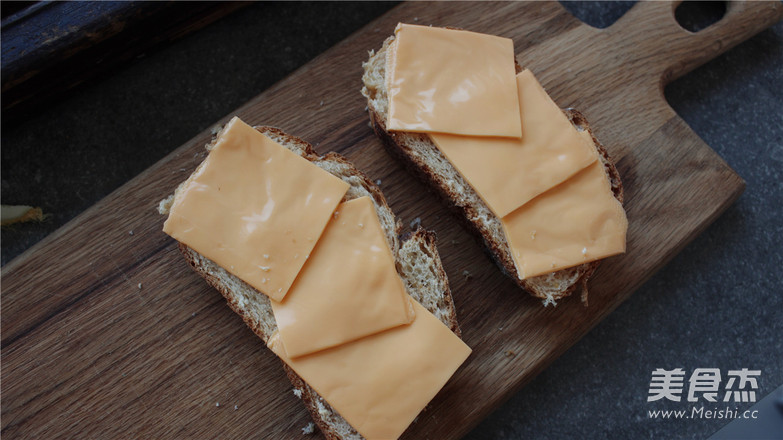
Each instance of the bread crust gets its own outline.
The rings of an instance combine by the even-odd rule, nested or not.
[[[436,233],[419,228],[401,239],[401,223],[394,216],[379,187],[345,158],[335,153],[329,153],[323,156],[318,155],[310,144],[277,128],[264,126],[254,127],[260,132],[271,137],[294,152],[350,184],[350,189],[343,200],[348,200],[366,195],[371,197],[384,229],[388,243],[397,263],[396,268],[409,294],[434,314],[460,338],[461,332],[457,320],[456,312],[446,273],[442,266],[436,246]],[[223,296],[232,310],[239,315],[250,329],[266,343],[276,330],[276,325],[269,301],[267,297],[186,245],[179,242],[179,249],[192,269]],[[294,388],[294,394],[300,397],[315,423],[327,439],[362,439],[361,435],[346,422],[328,403],[285,363],[281,361],[287,376]],[[431,272],[433,291],[417,288],[416,276],[407,268],[415,258],[421,259]],[[248,296],[252,296],[255,302],[252,306],[248,304]],[[214,139],[206,148],[211,148]]]
[[[491,258],[503,273],[532,295],[544,300],[544,305],[553,304],[558,300],[568,296],[581,287],[583,304],[587,305],[587,283],[598,267],[600,260],[584,264],[549,274],[523,280],[519,279],[509,245],[504,237],[493,236],[480,219],[479,208],[484,212],[491,212],[472,187],[465,181],[463,193],[458,194],[448,188],[446,178],[412,152],[410,142],[414,137],[417,148],[426,148],[428,157],[436,157],[438,167],[448,167],[448,174],[461,176],[429,138],[425,135],[387,130],[385,121],[376,106],[385,104],[385,80],[377,84],[371,83],[379,77],[385,78],[385,60],[385,53],[394,40],[393,35],[385,40],[379,52],[370,52],[370,60],[363,65],[365,69],[363,94],[368,100],[367,108],[372,128],[389,154],[401,161],[406,169],[422,181],[437,194],[464,227],[482,244],[486,254]],[[623,186],[617,169],[604,146],[598,141],[583,114],[571,108],[562,110],[578,130],[587,130],[597,147],[600,159],[609,178],[613,194],[617,200],[623,203]],[[566,286],[555,290],[541,287],[553,279],[566,281]],[[515,61],[517,74],[522,70],[520,65]],[[466,199],[475,201],[468,204],[459,202]],[[490,215],[499,223],[499,219],[494,214]]]

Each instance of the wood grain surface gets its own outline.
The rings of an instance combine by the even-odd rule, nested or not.
[[[381,185],[391,206],[406,224],[418,217],[424,227],[438,232],[440,253],[449,276],[465,340],[475,351],[404,437],[409,438],[459,438],[547,366],[617,306],[711,222],[742,193],[744,182],[666,105],[662,86],[781,19],[781,2],[730,3],[725,18],[695,35],[680,28],[673,18],[674,3],[639,3],[614,25],[601,31],[582,24],[555,3],[415,3],[401,4],[217,123],[237,114],[251,124],[275,125],[314,144],[319,152],[339,151]],[[203,160],[210,131],[205,131],[2,268],[2,432],[3,438],[173,438],[299,438],[309,416],[293,394],[277,359],[226,305],[222,297],[190,270],[171,239],[160,231],[164,219],[155,212],[157,201],[169,194]],[[388,157],[370,129],[360,90],[361,61],[391,33],[398,21],[455,26],[514,38],[519,64],[532,69],[560,106],[580,108],[617,163],[625,185],[629,228],[627,254],[606,260],[590,284],[590,305],[585,309],[576,297],[564,300],[555,308],[545,308],[506,279],[434,196]]]

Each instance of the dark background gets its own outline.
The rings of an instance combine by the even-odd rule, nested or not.
[[[783,382],[783,289],[779,288],[783,273],[783,182],[783,112],[783,23],[779,23],[666,87],[666,98],[679,115],[747,181],[747,190],[731,208],[611,315],[472,432],[469,439],[564,438],[705,438],[726,424],[726,420],[667,420],[647,418],[647,410],[691,408],[685,403],[646,401],[652,370],[682,368],[689,374],[697,368],[761,369],[759,400]],[[79,84],[35,98],[30,105],[7,109],[6,90],[6,20],[20,5],[3,2],[3,28],[2,203],[39,205],[47,216],[44,222],[2,228],[2,264],[16,256],[225,115],[390,8],[395,3],[259,3],[246,6],[202,27],[153,44],[139,43],[130,60],[108,49],[82,64],[98,73]],[[592,26],[607,27],[623,14],[633,2],[567,2],[565,7]],[[697,30],[721,15],[721,3],[680,8],[682,24]]]

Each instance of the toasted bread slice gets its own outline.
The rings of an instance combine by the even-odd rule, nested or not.
[[[367,99],[367,108],[373,129],[391,155],[402,161],[410,171],[436,191],[471,233],[480,240],[501,271],[530,293],[543,300],[544,305],[555,304],[557,300],[572,294],[577,288],[582,287],[582,301],[587,305],[587,282],[598,266],[598,261],[523,280],[519,279],[508,242],[499,219],[464,178],[440,151],[426,134],[394,131],[386,131],[388,103],[385,78],[386,68],[386,52],[395,38],[392,36],[386,39],[378,52],[371,51],[367,62],[363,63],[364,72],[362,93]],[[565,109],[565,113],[578,131],[588,130],[599,152],[599,156],[609,177],[614,196],[622,203],[623,199],[622,184],[617,170],[604,148],[593,134],[584,116],[574,109]]]
[[[271,127],[255,127],[262,133],[323,169],[351,185],[343,201],[369,195],[374,204],[392,254],[396,260],[396,268],[408,293],[452,330],[458,336],[462,335],[456,319],[456,312],[446,276],[435,243],[435,234],[420,228],[400,239],[401,224],[395,217],[378,187],[366,176],[340,155],[333,153],[322,156],[317,155],[309,143]],[[184,244],[180,244],[179,249],[193,269],[226,298],[228,304],[266,344],[277,328],[269,298],[213,262]],[[361,435],[352,427],[315,391],[284,362],[283,366],[294,387],[294,394],[302,399],[315,422],[328,439],[362,439]],[[158,209],[161,214],[166,214],[179,192],[179,187],[175,194],[162,201]]]

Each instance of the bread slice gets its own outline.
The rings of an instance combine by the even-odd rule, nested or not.
[[[386,39],[378,52],[370,51],[368,61],[363,63],[364,72],[362,93],[367,99],[367,107],[372,127],[390,154],[402,161],[410,171],[436,191],[471,233],[481,241],[490,256],[504,273],[531,294],[543,300],[544,305],[556,305],[556,301],[570,295],[578,288],[582,289],[582,301],[587,305],[587,282],[598,266],[598,261],[523,280],[518,279],[511,251],[500,221],[470,185],[434,144],[427,134],[392,131],[386,131],[388,103],[385,78],[386,62],[386,52],[395,38],[392,36]],[[581,131],[586,130],[590,133],[598,149],[600,158],[609,177],[614,196],[622,203],[623,199],[622,184],[617,170],[605,149],[595,137],[583,115],[574,109],[565,109],[565,114],[576,128]],[[517,65],[518,73],[522,69]]]
[[[447,279],[435,243],[435,234],[420,228],[400,239],[401,224],[395,217],[378,187],[367,177],[341,156],[332,152],[320,157],[308,142],[287,134],[276,128],[261,126],[256,129],[290,150],[351,185],[343,201],[369,195],[374,204],[392,254],[396,260],[396,268],[408,293],[452,330],[456,335],[462,337],[456,318],[456,312]],[[228,304],[266,344],[277,328],[269,298],[199,253],[180,242],[179,248],[191,267],[226,298]],[[328,439],[362,439],[361,435],[344,420],[327,402],[287,365],[282,363],[286,373],[294,388],[293,393],[301,398],[317,425]],[[167,214],[171,205],[180,192],[181,184],[174,194],[161,202],[158,209],[161,214]]]

